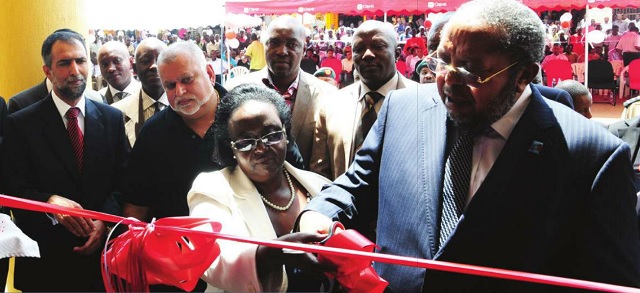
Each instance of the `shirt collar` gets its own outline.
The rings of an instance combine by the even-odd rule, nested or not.
[[[71,107],[70,105],[69,105],[60,98],[59,98],[55,92],[56,91],[51,91],[51,96],[52,94],[53,101],[61,117],[65,117],[67,112]],[[75,107],[79,108],[82,116],[86,118],[85,111],[85,99],[84,94],[79,98],[78,102]]]
[[[397,72],[396,72],[393,77],[378,89],[374,90],[384,96],[386,96],[390,91],[395,90],[397,89],[397,85],[399,80],[399,76]],[[362,82],[360,82],[360,91],[359,100],[363,99],[366,94],[372,90],[370,89],[369,89],[367,85],[366,85]]]
[[[138,89],[142,87],[141,86],[140,82],[139,82],[132,78],[132,79],[128,86],[122,91],[119,90],[113,87],[109,84],[108,83],[109,90],[112,95],[114,95],[120,92],[124,92],[130,95],[131,95],[135,94]]]
[[[155,100],[146,93],[142,87],[140,90],[143,101],[143,109],[147,109],[148,107],[152,106],[155,101]],[[164,92],[160,98],[157,101],[163,104],[166,108],[169,104],[166,92]]]
[[[300,74],[299,72],[296,78],[289,86],[286,90],[287,91],[291,93],[297,91],[299,83],[300,78]],[[270,75],[268,69],[267,71],[267,75],[266,79],[271,87],[281,94],[282,94],[286,91],[276,87]]]
[[[514,128],[517,123],[523,114],[531,99],[532,92],[530,86],[527,86],[520,96],[516,101],[512,108],[501,118],[497,121],[492,124],[491,127],[494,130],[506,140],[508,139]]]

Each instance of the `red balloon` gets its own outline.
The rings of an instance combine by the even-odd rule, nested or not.
[[[564,21],[561,23],[561,27],[567,29],[565,28],[569,28],[570,24],[570,22],[568,21]]]
[[[236,35],[235,31],[234,31],[230,29],[228,29],[225,33],[226,38],[229,39],[233,39],[237,36]]]
[[[423,24],[424,27],[426,28],[430,28],[432,26],[432,22],[429,20],[425,20]]]

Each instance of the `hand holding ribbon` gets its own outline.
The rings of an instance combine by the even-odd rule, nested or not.
[[[318,259],[320,263],[327,262],[337,267],[337,273],[326,273],[330,277],[334,277],[343,288],[348,292],[366,292],[381,293],[388,286],[388,282],[380,277],[373,268],[370,260],[346,257],[337,255],[320,255]],[[354,230],[344,230],[344,226],[338,222],[335,222],[331,230],[332,234],[323,242],[326,247],[334,247],[369,252],[373,251],[375,244],[359,233]],[[345,231],[338,233],[334,233],[337,229],[341,229]]]

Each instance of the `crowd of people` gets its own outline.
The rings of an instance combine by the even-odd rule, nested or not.
[[[342,44],[326,42],[322,33],[316,40],[298,20],[288,15],[275,18],[263,31],[252,31],[238,52],[250,73],[226,78],[215,61],[225,58],[217,36],[180,41],[149,36],[137,42],[111,40],[86,47],[83,35],[68,29],[56,30],[42,42],[44,81],[8,99],[8,117],[2,119],[0,190],[6,194],[72,208],[96,210],[149,222],[156,218],[187,216],[214,219],[222,224],[222,234],[305,243],[323,243],[336,220],[368,237],[382,253],[536,273],[640,288],[640,236],[636,194],[640,189],[640,172],[636,161],[638,137],[626,138],[626,124],[608,130],[590,119],[590,96],[583,84],[567,79],[553,88],[538,84],[548,30],[537,14],[516,0],[472,0],[425,28],[412,28],[403,17],[393,23],[369,19],[348,30],[327,31],[327,40],[350,38]],[[14,210],[17,226],[39,243],[41,258],[16,258],[15,287],[25,292],[62,291],[104,291],[99,258],[110,224],[81,217]],[[316,254],[286,251],[267,246],[219,240],[220,254],[204,273],[195,291],[236,292],[327,292],[341,288],[325,276],[339,269],[318,259]],[[388,283],[388,292],[490,291],[495,292],[564,292],[566,288],[378,263],[372,265]],[[98,71],[107,84],[97,92],[87,87],[87,80]],[[167,284],[156,284],[150,291],[182,291]],[[326,57],[316,58],[326,44]]]

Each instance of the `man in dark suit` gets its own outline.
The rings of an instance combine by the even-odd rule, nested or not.
[[[2,146],[2,180],[5,191],[11,195],[62,206],[116,213],[112,194],[118,191],[129,150],[121,112],[104,104],[90,100],[84,94],[88,72],[88,59],[84,40],[80,34],[67,29],[61,29],[48,36],[42,45],[43,70],[53,85],[53,91],[42,100],[25,109],[10,115],[6,121],[5,137]],[[48,214],[15,210],[16,224],[30,237],[39,243],[41,258],[20,258],[16,259],[15,286],[24,291],[104,291],[100,274],[99,255],[104,244],[106,225],[101,221],[58,214]]]
[[[8,110],[9,114],[13,113],[27,106],[35,103],[41,100],[49,94],[49,91],[47,87],[46,79],[34,86],[23,91],[18,93],[10,98],[8,102]]]
[[[465,3],[456,12],[443,30],[435,68],[437,83],[394,91],[388,94],[377,120],[348,171],[309,203],[299,220],[301,230],[326,232],[333,218],[360,230],[372,217],[378,215],[376,243],[384,253],[567,277],[636,287],[640,286],[640,243],[635,209],[636,201],[628,146],[595,123],[585,119],[567,107],[546,100],[531,83],[539,70],[538,61],[542,59],[545,40],[544,28],[537,14],[515,0],[477,0]],[[377,263],[373,266],[389,284],[390,292],[546,292],[567,289],[513,281]]]

